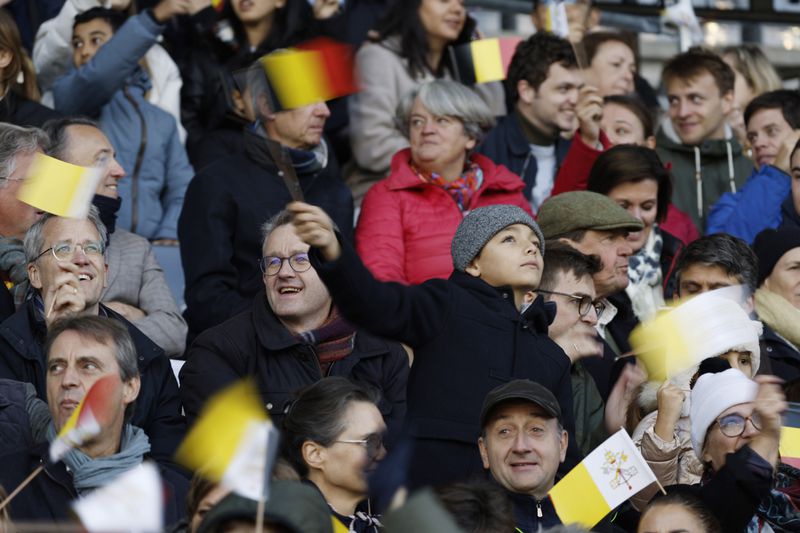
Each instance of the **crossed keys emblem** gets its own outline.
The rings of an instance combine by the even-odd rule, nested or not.
[[[625,465],[629,459],[628,455],[624,451],[614,452],[606,450],[604,455],[605,461],[602,466],[603,474],[607,476],[613,474],[609,482],[612,489],[616,489],[623,485],[627,486],[628,490],[633,490],[630,480],[637,475],[638,471],[634,465],[627,467]]]

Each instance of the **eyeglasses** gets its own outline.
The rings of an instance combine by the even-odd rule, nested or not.
[[[606,306],[600,301],[595,301],[588,295],[571,294],[553,291],[543,290],[540,289],[535,292],[546,294],[564,296],[578,303],[579,317],[585,317],[593,307],[599,320],[604,311]]]
[[[744,433],[747,421],[749,420],[755,429],[760,431],[762,426],[762,425],[759,413],[754,413],[747,417],[741,415],[737,413],[733,413],[721,417],[716,420],[721,432],[728,437],[738,437]]]
[[[371,459],[377,457],[383,448],[383,436],[380,434],[371,434],[364,439],[339,440],[333,441],[336,443],[359,444],[365,447],[368,455]]]
[[[98,241],[87,240],[82,243],[72,243],[68,241],[61,241],[56,243],[51,247],[43,251],[33,260],[34,262],[49,252],[51,252],[57,261],[68,261],[73,258],[75,252],[78,247],[88,256],[101,256],[104,252],[104,247],[102,243]]]
[[[281,270],[284,261],[287,261],[294,272],[301,273],[311,269],[311,264],[307,253],[298,253],[289,257],[269,256],[262,257],[259,261],[259,266],[262,272],[269,276],[275,275]]]

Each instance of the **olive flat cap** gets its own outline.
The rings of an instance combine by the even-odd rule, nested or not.
[[[630,214],[607,196],[598,193],[587,191],[574,191],[553,196],[543,203],[537,215],[537,222],[546,239],[556,238],[568,233],[579,230],[593,230],[602,231],[619,230],[638,231],[644,228],[641,221]]]

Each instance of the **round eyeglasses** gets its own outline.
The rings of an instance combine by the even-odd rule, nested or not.
[[[51,252],[57,261],[68,261],[72,259],[77,249],[80,248],[86,256],[99,256],[104,254],[104,247],[102,242],[88,240],[81,243],[74,243],[67,241],[61,241],[54,244],[49,248],[40,253],[33,261],[34,262],[49,252]]]
[[[761,420],[758,413],[754,413],[746,417],[737,413],[733,413],[721,417],[716,420],[721,432],[728,437],[739,437],[744,433],[747,421],[749,420],[755,429],[760,431],[762,426]]]
[[[294,272],[301,273],[310,269],[311,265],[309,257],[307,253],[298,253],[289,257],[269,256],[262,257],[259,261],[259,266],[262,272],[269,276],[276,275],[281,270],[284,261],[288,261],[289,265]]]
[[[376,458],[384,446],[383,440],[383,436],[379,434],[370,434],[364,439],[336,440],[335,443],[358,444],[364,446],[370,458]]]
[[[577,303],[580,317],[585,317],[593,307],[599,320],[605,309],[605,305],[600,301],[594,301],[589,295],[571,294],[554,291],[544,290],[538,289],[536,292],[544,294],[557,295],[564,296]]]

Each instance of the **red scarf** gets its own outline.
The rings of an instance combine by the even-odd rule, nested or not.
[[[442,188],[451,195],[458,205],[461,211],[468,210],[475,192],[479,189],[483,181],[483,177],[482,170],[475,162],[469,163],[466,169],[459,178],[449,182],[439,174],[418,169],[411,161],[410,166],[412,170],[423,182],[432,184]]]
[[[327,376],[333,363],[344,358],[352,352],[354,346],[355,328],[339,316],[337,309],[332,307],[330,315],[326,321],[317,329],[299,333],[296,337],[313,346],[317,355],[322,375]]]

